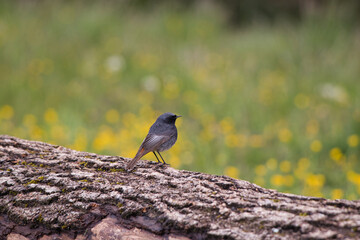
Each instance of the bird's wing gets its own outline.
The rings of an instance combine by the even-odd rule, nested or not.
[[[165,142],[169,140],[173,135],[168,136],[164,135],[158,135],[150,133],[149,133],[144,140],[141,145],[135,157],[127,164],[126,169],[130,170],[131,169],[135,166],[136,162],[143,156],[148,153],[152,151],[157,151],[155,150]]]
[[[141,145],[140,149],[143,149],[148,152],[156,150],[160,145],[167,141],[171,138],[171,136],[161,135],[152,134],[148,134]]]

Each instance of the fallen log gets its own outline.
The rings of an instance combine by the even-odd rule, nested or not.
[[[130,160],[122,157],[98,155],[93,153],[81,152],[41,142],[30,141],[0,134],[0,239],[158,239],[300,239],[360,239],[360,201],[332,200],[281,193],[273,190],[265,189],[248,182],[227,177],[174,169],[170,167],[147,161],[140,161],[131,173],[124,170],[126,163]]]

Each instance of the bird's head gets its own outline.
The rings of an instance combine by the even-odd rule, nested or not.
[[[165,123],[172,124],[174,124],[177,118],[181,117],[182,116],[178,115],[172,113],[168,112],[163,114],[158,117],[157,121],[161,121]]]

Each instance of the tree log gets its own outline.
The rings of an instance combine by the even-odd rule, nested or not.
[[[132,172],[126,172],[124,168],[129,159],[115,156],[107,156],[73,150],[63,147],[40,142],[24,140],[0,134],[0,239],[174,239],[330,239],[360,239],[360,201],[332,200],[288,194],[262,188],[252,183],[227,177],[174,169],[168,166],[148,161],[140,161]]]

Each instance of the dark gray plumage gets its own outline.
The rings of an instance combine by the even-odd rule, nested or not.
[[[126,169],[131,170],[135,165],[138,160],[143,156],[152,151],[156,157],[159,163],[160,161],[158,157],[157,158],[156,152],[159,154],[164,164],[166,164],[160,153],[161,152],[170,149],[175,143],[177,139],[177,129],[175,125],[175,122],[178,117],[182,117],[175,114],[167,112],[159,116],[155,122],[151,127],[146,137],[142,143],[135,157],[127,164]]]

